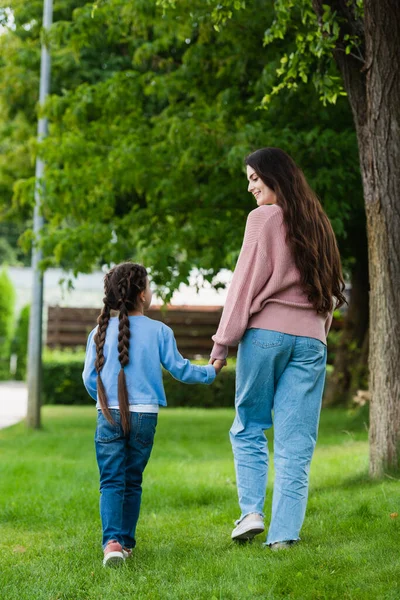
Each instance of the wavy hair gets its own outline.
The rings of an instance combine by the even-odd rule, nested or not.
[[[288,154],[279,148],[268,147],[257,150],[246,157],[245,163],[252,168],[261,179],[276,195],[277,203],[282,209],[287,232],[286,239],[292,250],[295,263],[300,273],[302,286],[308,298],[318,313],[325,314],[347,302],[343,292],[345,288],[339,252],[335,236],[330,222],[318,198],[308,184],[302,171]]]
[[[97,320],[98,326],[94,340],[96,347],[96,355],[95,366],[97,373],[97,388],[100,407],[105,417],[111,424],[115,424],[110,412],[104,386],[101,377],[101,371],[105,362],[104,347],[111,310],[119,311],[118,357],[121,367],[118,377],[118,400],[122,427],[125,435],[129,434],[130,426],[129,401],[124,370],[129,362],[130,330],[128,312],[137,308],[137,302],[138,294],[146,289],[147,279],[147,271],[143,266],[135,263],[126,262],[113,267],[106,275],[104,279],[104,289],[103,308]]]

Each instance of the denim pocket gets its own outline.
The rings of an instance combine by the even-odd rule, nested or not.
[[[283,344],[284,334],[280,332],[270,330],[258,329],[253,329],[253,338],[252,343],[256,346],[262,348],[267,348],[280,346]]]
[[[146,446],[153,444],[157,421],[158,416],[157,413],[139,413],[139,418],[136,439],[138,441],[143,445]]]
[[[121,427],[119,423],[120,420],[119,417],[120,416],[118,411],[112,411],[112,415],[114,420],[115,420],[115,424],[111,424],[106,418],[101,411],[98,411],[97,426],[95,434],[95,441],[103,443],[111,442],[121,437]]]
[[[324,343],[319,340],[315,338],[307,338],[307,346],[308,348],[316,351],[320,354],[323,355],[325,351],[326,347]]]

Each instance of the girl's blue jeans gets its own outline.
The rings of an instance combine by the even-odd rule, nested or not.
[[[95,438],[96,456],[100,474],[100,511],[103,532],[102,541],[104,548],[108,541],[115,540],[127,548],[133,548],[135,544],[135,533],[140,510],[142,490],[142,475],[151,454],[157,421],[157,413],[130,413],[130,432],[128,436],[123,435],[119,410],[110,409],[115,425],[110,424],[99,410]]]
[[[274,426],[274,458],[275,478],[273,494],[271,519],[267,539],[267,545],[279,541],[297,540],[304,520],[308,495],[308,484],[310,464],[316,442],[326,369],[326,346],[317,339],[290,335],[270,330],[250,329],[245,333],[238,350],[235,400],[236,414],[230,433],[235,463],[237,487],[242,520],[248,513],[258,513],[263,516],[269,461],[268,444],[264,431]]]

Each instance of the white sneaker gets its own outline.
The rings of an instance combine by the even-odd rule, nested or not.
[[[264,532],[264,524],[263,519],[261,515],[257,513],[250,513],[240,521],[236,521],[236,528],[232,532],[231,536],[232,540],[251,540],[254,536]]]

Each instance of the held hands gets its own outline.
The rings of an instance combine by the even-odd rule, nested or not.
[[[213,365],[216,371],[217,376],[218,375],[222,368],[227,365],[227,363],[226,359],[222,360],[220,359],[216,359],[210,358],[209,363]]]

